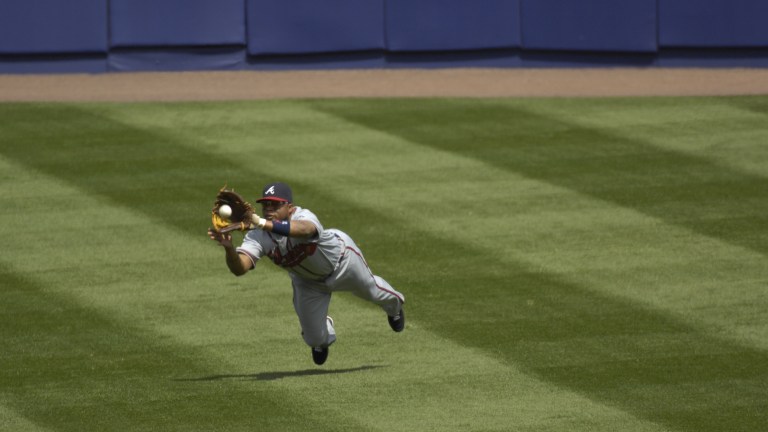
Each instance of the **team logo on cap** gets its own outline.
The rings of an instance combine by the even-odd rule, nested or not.
[[[268,194],[274,195],[275,193],[275,187],[274,185],[272,186],[264,192],[265,195]]]

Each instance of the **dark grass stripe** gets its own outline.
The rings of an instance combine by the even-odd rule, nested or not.
[[[3,155],[44,173],[58,178],[89,193],[103,197],[119,205],[141,211],[159,224],[177,229],[190,234],[204,234],[210,223],[210,209],[215,192],[229,179],[258,178],[258,172],[238,168],[225,159],[192,151],[174,141],[175,137],[144,131],[118,123],[94,112],[97,108],[84,109],[65,104],[0,104],[0,129],[3,133],[4,143],[0,149]]]
[[[471,347],[476,347],[527,370],[549,382],[678,430],[725,430],[730,429],[759,430],[768,420],[767,353],[708,336],[663,314],[594,292],[549,275],[531,272],[526,265],[498,259],[487,252],[400,226],[396,235],[389,235],[394,220],[323,194],[321,185],[294,183],[322,218],[331,213],[333,225],[358,229],[368,236],[365,253],[375,269],[404,291],[409,300],[410,318],[433,331]],[[10,110],[15,122],[33,123],[30,115],[64,119],[49,125],[41,137],[31,126],[16,136],[25,141],[25,150],[2,148],[7,157],[71,183],[88,192],[145,213],[163,224],[173,226],[192,236],[200,236],[207,222],[157,216],[210,201],[210,187],[221,177],[212,171],[210,160],[231,167],[232,178],[258,180],[258,173],[179,145],[166,138],[130,128],[86,112],[57,106],[36,108],[22,117],[18,110]],[[136,153],[146,149],[170,168],[188,164],[200,170],[200,179],[192,185],[178,183],[174,169],[154,169],[151,162],[133,164],[136,180],[127,185],[112,181],[109,188],[72,167],[83,167],[95,153],[94,146],[77,144],[82,140],[101,141],[116,152],[129,145]],[[419,106],[426,112],[436,110],[448,123],[461,121],[461,116],[432,103],[377,103],[378,108],[372,112],[365,102],[323,106],[324,110],[371,127],[418,141],[432,134],[400,131],[401,121],[418,131],[418,122],[435,129],[438,123],[428,117],[410,123],[399,114],[400,109]],[[482,121],[476,129],[466,122],[452,132],[458,137],[440,136],[456,147],[462,141],[470,142],[485,131]],[[47,156],[51,144],[37,142],[41,139],[68,142],[63,161]],[[177,202],[146,204],[146,199],[159,191],[180,196]],[[102,122],[94,135],[71,124],[85,128],[94,121]],[[393,258],[393,250],[408,250],[404,255]],[[431,257],[415,263],[412,257]],[[557,161],[557,152],[538,158],[552,157]],[[426,116],[415,109],[412,116]],[[441,148],[437,142],[422,143]],[[469,149],[461,154],[473,157]]]
[[[229,383],[221,385],[177,381],[182,377],[211,375],[212,366],[204,364],[205,355],[107,317],[97,310],[85,307],[70,299],[44,290],[31,279],[0,266],[0,278],[3,288],[0,294],[0,326],[2,337],[0,356],[0,381],[5,401],[11,403],[14,410],[37,424],[52,430],[113,430],[117,431],[136,430],[309,430],[336,430],[337,422],[330,426],[322,419],[305,417],[283,401],[279,391],[250,384]]]

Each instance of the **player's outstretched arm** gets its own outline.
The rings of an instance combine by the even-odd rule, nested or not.
[[[230,271],[236,276],[240,276],[248,272],[252,267],[252,263],[249,257],[246,256],[237,252],[232,242],[231,234],[227,233],[222,233],[209,228],[208,233],[209,237],[225,249],[225,257],[226,263]]]
[[[305,220],[293,220],[288,223],[284,221],[266,221],[263,230],[272,232],[291,237],[303,237],[303,238],[315,236],[317,233],[317,227],[312,223]]]

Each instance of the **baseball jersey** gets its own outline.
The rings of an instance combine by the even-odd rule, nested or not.
[[[289,237],[257,229],[249,231],[246,235],[241,246],[237,248],[237,252],[246,254],[252,261],[254,265],[262,256],[267,256],[277,265],[297,276],[312,280],[321,281],[326,279],[335,269],[343,253],[343,246],[340,240],[333,232],[324,230],[317,216],[309,210],[297,206],[291,217],[291,221],[306,220],[315,225],[317,232],[315,236],[304,238]]]

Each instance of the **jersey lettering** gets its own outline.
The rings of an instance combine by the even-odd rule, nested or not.
[[[286,253],[282,254],[279,247],[272,250],[268,255],[273,262],[277,265],[286,268],[294,267],[300,264],[305,259],[315,253],[317,249],[317,243],[303,243],[296,245],[291,245],[289,242]]]

